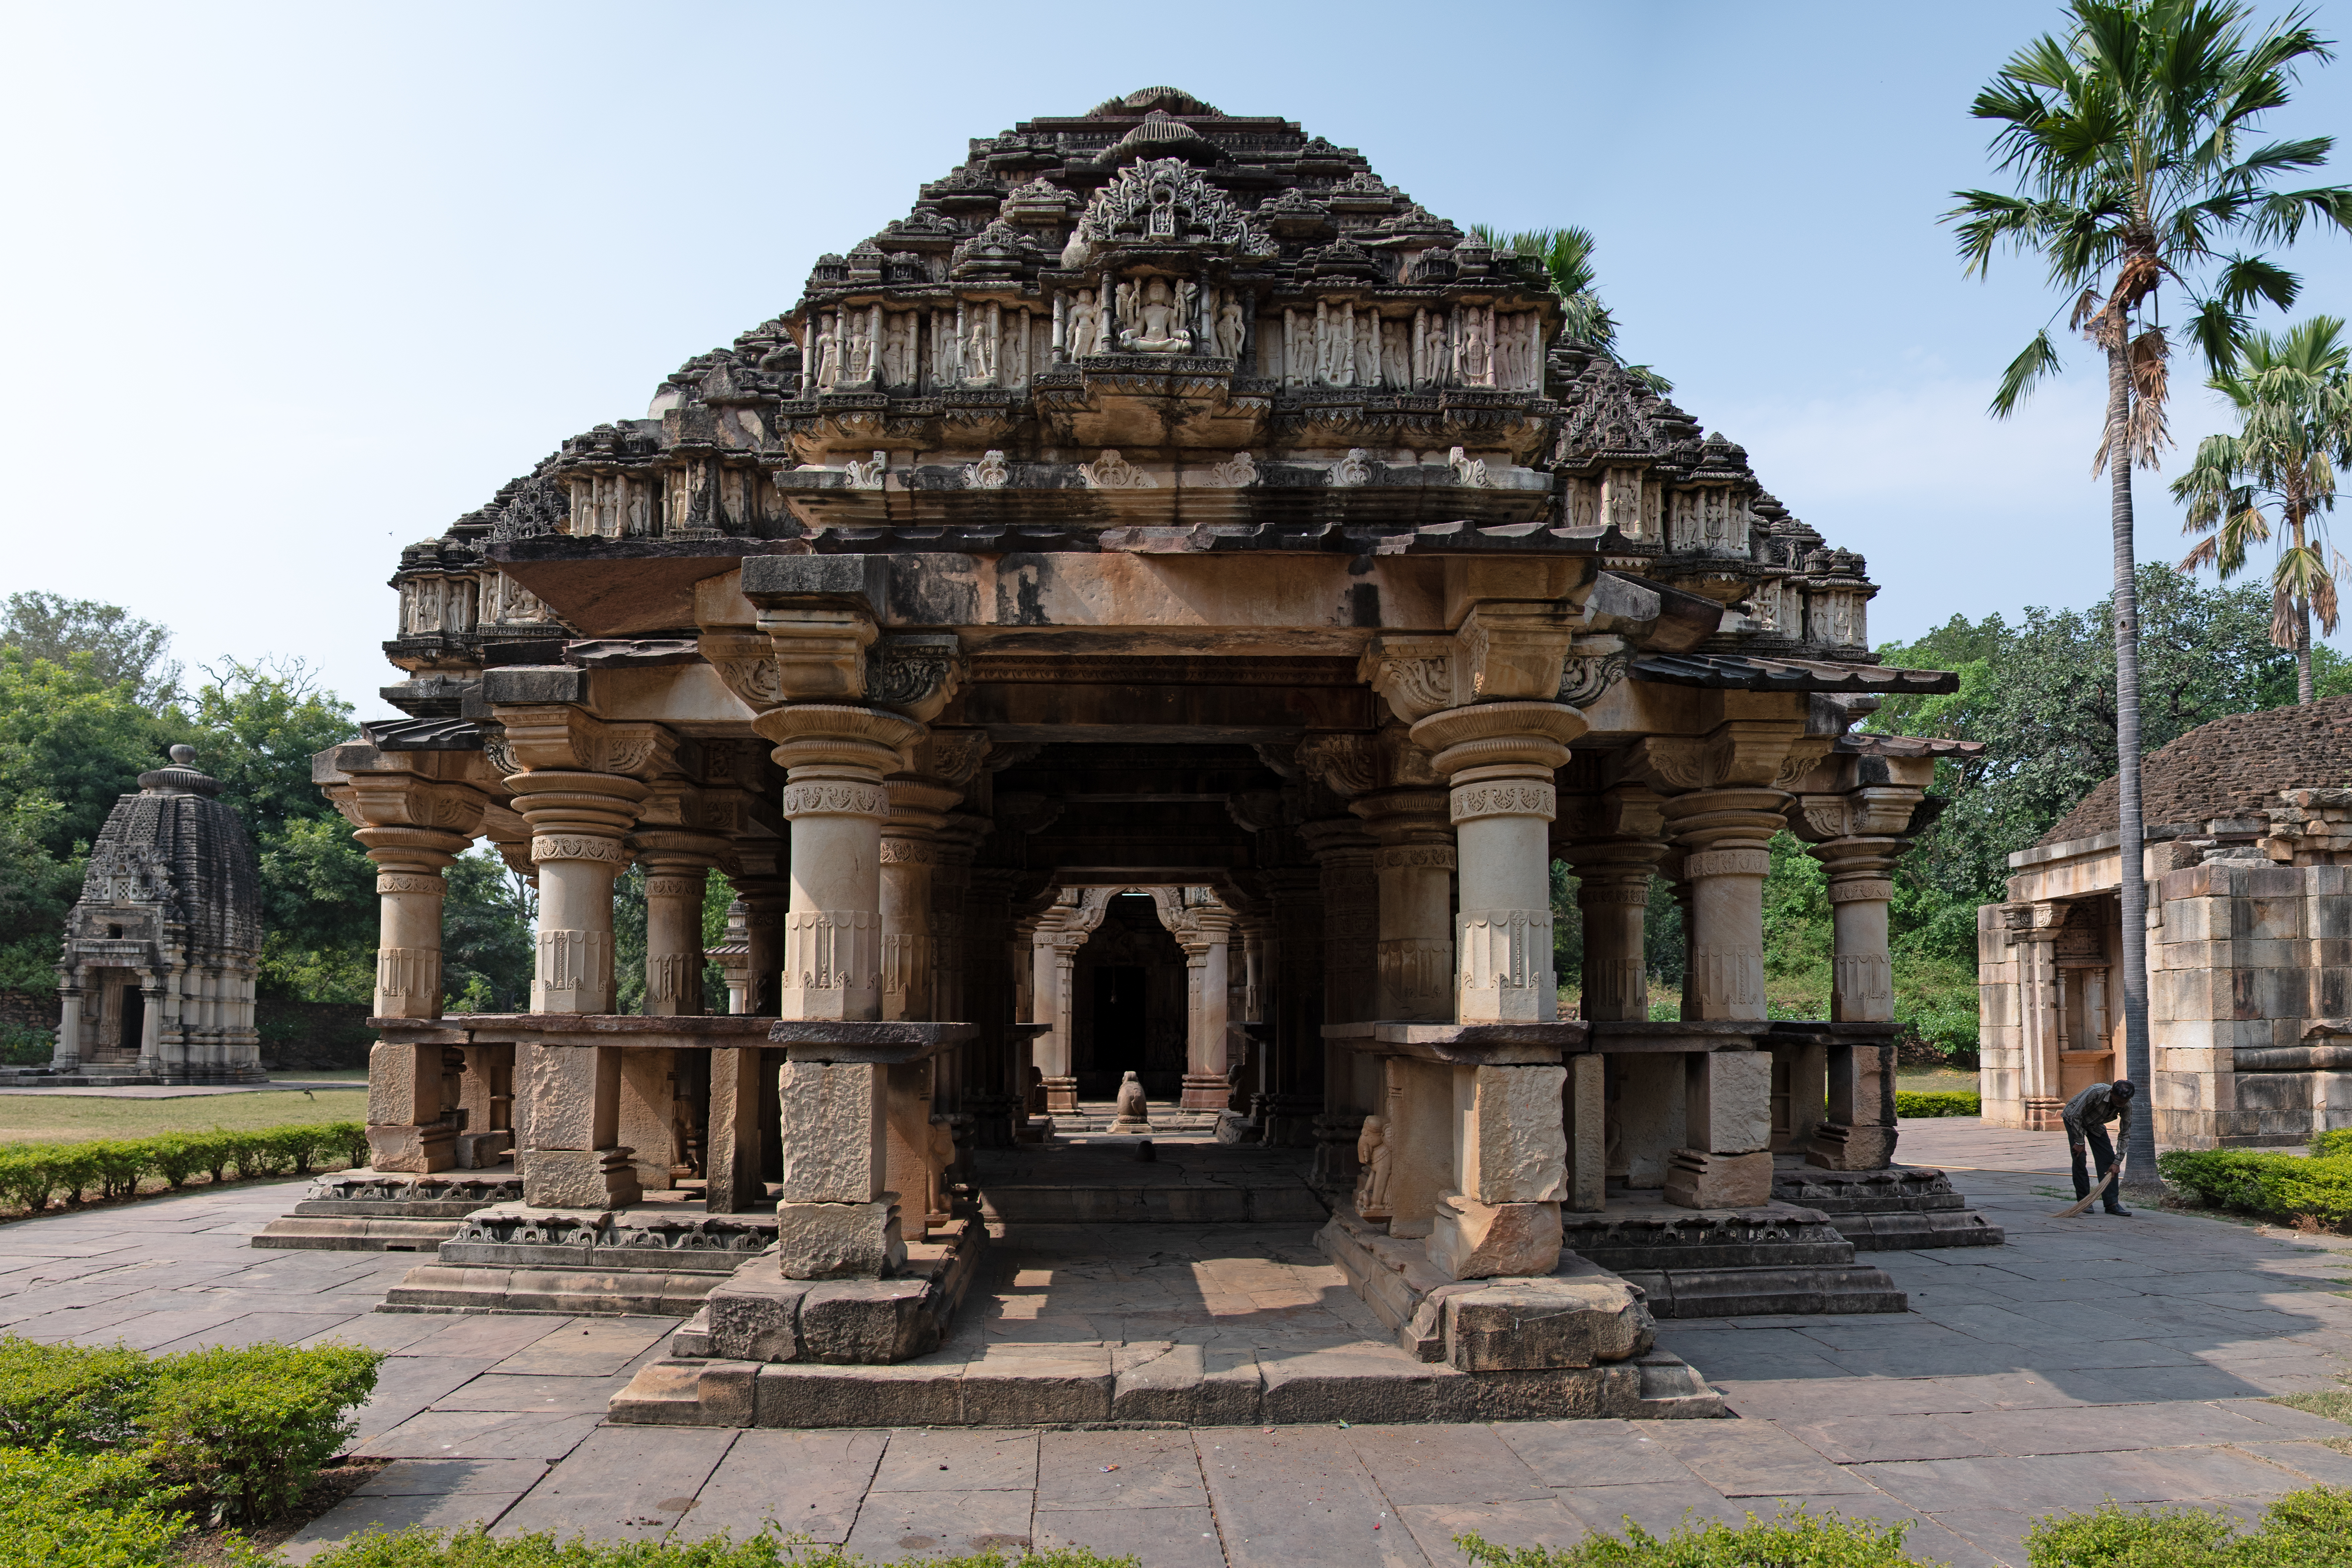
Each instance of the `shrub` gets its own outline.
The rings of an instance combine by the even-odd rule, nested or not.
[[[268,1518],[301,1496],[320,1465],[338,1451],[354,1430],[349,1415],[373,1391],[381,1353],[336,1344],[307,1350],[280,1344],[216,1348],[156,1358],[123,1346],[48,1345],[7,1334],[0,1337],[0,1445],[74,1456],[139,1454],[164,1483],[205,1493],[221,1521],[253,1522]]]
[[[1977,1116],[1981,1114],[1981,1096],[1976,1091],[1918,1091],[1898,1090],[1895,1095],[1895,1110],[1898,1117],[1927,1118]]]
[[[2338,1228],[2352,1221],[2352,1154],[2328,1153],[2302,1157],[2273,1151],[2174,1151],[2158,1156],[2158,1173],[2204,1205],[2237,1211],[2285,1223],[2309,1221]]]
[[[13,1561],[65,1568],[165,1568],[181,1561],[174,1547],[188,1523],[184,1515],[170,1510],[177,1493],[160,1487],[141,1460],[127,1455],[76,1456],[56,1451],[0,1447],[0,1534]]]
[[[2261,1171],[2263,1163],[2278,1156],[2250,1151],[2168,1151],[2158,1155],[2158,1171],[2163,1179],[2184,1191],[2203,1206],[2257,1213],[2261,1206]]]
[[[290,1163],[269,1131],[226,1134],[240,1177],[274,1177],[282,1174]]]
[[[44,1148],[18,1146],[0,1150],[0,1194],[33,1214],[45,1210],[57,1181]]]
[[[314,1163],[341,1152],[340,1142],[325,1126],[294,1126],[276,1130],[264,1134],[277,1156],[286,1162],[297,1174],[310,1174]]]
[[[28,1447],[57,1447],[68,1452],[87,1454],[131,1447],[139,1441],[138,1415],[154,1377],[154,1362],[143,1352],[122,1346],[104,1347],[41,1343],[9,1333],[0,1336],[0,1444]]]
[[[1571,1548],[1499,1548],[1473,1534],[1455,1538],[1466,1557],[1489,1568],[1907,1568],[1912,1562],[1901,1549],[1910,1524],[1846,1520],[1832,1512],[1815,1516],[1800,1508],[1783,1510],[1769,1521],[1748,1513],[1747,1523],[1736,1527],[1721,1521],[1686,1521],[1664,1537],[1654,1536],[1628,1520],[1623,1539],[1596,1532]]]
[[[359,1168],[367,1166],[372,1157],[364,1123],[357,1121],[337,1121],[324,1124],[320,1131],[334,1140],[331,1147],[338,1151],[350,1167]]]
[[[2352,1128],[2320,1132],[2311,1140],[2308,1151],[2313,1157],[2352,1155]]]
[[[339,1451],[356,1429],[350,1414],[373,1392],[382,1353],[338,1344],[305,1350],[278,1343],[201,1350],[160,1359],[138,1415],[149,1456],[165,1479],[188,1483],[214,1499],[215,1517],[230,1522],[258,1522],[299,1500],[320,1465]]]
[[[151,1147],[150,1158],[153,1171],[173,1189],[181,1188],[189,1177],[206,1167],[208,1150],[202,1141],[181,1134],[165,1134],[147,1141]]]
[[[151,1152],[144,1141],[98,1141],[82,1146],[86,1151],[103,1199],[112,1199],[134,1194],[140,1179],[151,1171]]]
[[[212,1183],[218,1184],[226,1179],[225,1172],[236,1154],[236,1142],[233,1135],[217,1131],[203,1136],[201,1142],[201,1157]]]
[[[2352,1561],[2352,1492],[2322,1487],[2286,1494],[2273,1501],[2252,1531],[2240,1534],[2226,1517],[2192,1510],[2127,1511],[2110,1501],[2090,1513],[2052,1516],[2035,1522],[2024,1539],[2032,1568],[2314,1568]]]
[[[48,1144],[45,1152],[55,1185],[68,1205],[78,1205],[82,1201],[85,1190],[100,1184],[100,1166],[89,1143]]]

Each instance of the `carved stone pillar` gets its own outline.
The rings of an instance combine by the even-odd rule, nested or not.
[[[938,835],[936,859],[929,875],[931,952],[929,984],[933,1013],[938,1019],[979,1021],[981,1016],[967,996],[966,953],[968,950],[967,903],[971,883],[973,856],[987,827],[986,819],[968,815],[953,815]],[[936,1082],[937,1109],[944,1115],[961,1116],[970,1110],[964,1097],[974,1088],[976,1068],[985,1051],[984,1041],[979,1040],[943,1052],[937,1061]]]
[[[1460,908],[1456,926],[1456,1021],[1465,1023],[1548,1022],[1557,1016],[1557,985],[1551,960],[1549,826],[1555,811],[1554,772],[1568,761],[1567,742],[1583,731],[1584,721],[1575,709],[1551,702],[1498,701],[1431,714],[1413,725],[1413,740],[1434,753],[1435,767],[1452,781],[1450,803],[1460,865]]]
[[[1223,1110],[1228,1107],[1232,1091],[1227,1032],[1230,1021],[1230,938],[1234,918],[1206,888],[1184,888],[1182,910],[1173,931],[1187,963],[1187,1068],[1183,1076],[1181,1104],[1186,1109]]]
[[[782,976],[785,924],[790,903],[789,855],[782,847],[765,845],[747,847],[739,840],[736,847],[740,869],[730,878],[743,909],[745,995],[740,1012],[752,1016],[776,1016],[779,1011]]]
[[[1107,910],[1108,889],[1062,889],[1052,904],[1030,922],[1029,971],[1029,1022],[1049,1026],[1034,1036],[1028,1059],[1041,1076],[1045,1113],[1068,1113],[1076,1110],[1076,1081],[1073,1072],[1075,958]]]
[[[1444,791],[1400,788],[1372,792],[1350,803],[1350,810],[1364,820],[1378,846],[1371,860],[1377,880],[1377,948],[1373,1010],[1364,1016],[1381,1021],[1437,1021],[1450,1019],[1454,1000],[1453,882],[1456,856]]]
[[[1332,818],[1303,824],[1297,831],[1318,869],[1317,916],[1320,930],[1319,1023],[1324,1026],[1377,1019],[1381,910],[1377,840],[1358,820]],[[1335,1184],[1345,1168],[1351,1171],[1360,1118],[1380,1105],[1387,1092],[1377,1056],[1334,1042],[1321,1042],[1326,1116],[1343,1120],[1327,1124],[1328,1142],[1339,1163],[1328,1174]],[[1313,1048],[1302,1037],[1299,1048]]]
[[[1668,822],[1684,849],[1684,879],[1690,890],[1690,926],[1686,935],[1687,962],[1692,978],[1692,1016],[1703,1020],[1762,1020],[1767,1015],[1763,973],[1762,895],[1769,867],[1769,841],[1780,826],[1785,795],[1770,788],[1730,788],[1698,790],[1669,800],[1665,808]]]
[[[640,829],[632,839],[645,869],[647,903],[647,939],[645,1011],[647,1016],[692,1016],[704,1014],[702,915],[709,872],[724,851],[724,841],[697,833]]]
[[[882,1009],[881,825],[889,812],[884,775],[896,770],[903,751],[921,737],[921,726],[893,712],[836,704],[808,703],[772,710],[754,721],[759,732],[776,743],[774,757],[788,772],[782,809],[791,825],[791,867],[781,1014],[785,1019],[877,1020]]]
[[[79,1071],[83,1033],[82,1018],[84,990],[82,984],[83,972],[79,969],[60,967],[60,1020],[52,1057],[51,1069],[61,1074]]]
[[[1555,843],[1579,879],[1578,900],[1582,932],[1583,963],[1580,1013],[1587,1021],[1646,1020],[1649,1013],[1645,920],[1653,875],[1667,850],[1659,800],[1646,788],[1637,784],[1620,784],[1599,795],[1564,804]]]
[[[1887,920],[1895,863],[1917,825],[1930,773],[1920,760],[1834,756],[1802,786],[1790,826],[1814,844],[1810,851],[1825,868],[1833,921],[1832,1021],[1850,1023],[1891,1022],[1895,1014]],[[1881,1169],[1892,1161],[1896,1137],[1893,1115],[1892,1045],[1839,1040],[1826,1046],[1822,1066],[1829,1110],[1805,1134],[1808,1163],[1832,1169]],[[1810,1070],[1801,1088],[1791,1083],[1790,1141],[1799,1131],[1798,1097],[1807,1110],[1819,1103]]]
[[[2052,901],[2004,905],[2002,912],[2010,941],[2016,952],[2021,1043],[2020,1075],[2023,1128],[2045,1131],[2062,1126],[2061,1064],[2063,1001],[2062,980],[2054,957],[2056,939],[2064,923],[2066,905]]]

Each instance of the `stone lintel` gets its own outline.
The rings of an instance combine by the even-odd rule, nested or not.
[[[718,1015],[659,1016],[543,1013],[466,1015],[437,1019],[371,1018],[370,1026],[381,1030],[386,1038],[404,1044],[457,1046],[525,1043],[553,1047],[591,1046],[614,1047],[706,1049],[762,1044],[776,1020],[764,1016]]]
[[[761,1019],[771,1026],[765,1037],[786,1047],[790,1060],[896,1066],[922,1061],[942,1049],[978,1038],[977,1024],[951,1022]]]
[[[1370,1026],[1370,1040],[1357,1037],[1348,1037],[1354,1047],[1444,1064],[1475,1066],[1557,1065],[1565,1052],[1587,1049],[1588,1025],[1576,1019],[1547,1022],[1460,1024],[1445,1023],[1383,1022]]]

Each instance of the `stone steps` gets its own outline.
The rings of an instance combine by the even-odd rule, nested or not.
[[[1661,1320],[1766,1314],[1900,1312],[1907,1309],[1907,1297],[1881,1268],[1855,1262],[1855,1246],[1821,1211],[1777,1202],[1731,1210],[1692,1210],[1612,1192],[1606,1212],[1562,1214],[1565,1247],[1645,1290],[1652,1312]]]
[[[571,1315],[641,1315],[684,1316],[698,1310],[711,1289],[728,1279],[728,1272],[504,1268],[434,1264],[413,1268],[374,1310],[380,1311],[530,1312]]]
[[[611,1403],[608,1418],[617,1424],[805,1428],[933,1426],[1090,1427],[1454,1422],[1608,1417],[1654,1419],[1721,1416],[1722,1400],[1686,1363],[1660,1350],[1616,1363],[1582,1368],[1467,1373],[1416,1361],[1382,1344],[1283,1356],[1156,1342],[1145,1344],[992,1346],[984,1356],[948,1352],[897,1365],[834,1365],[674,1358],[646,1365]]]
[[[2005,1232],[1969,1207],[1941,1170],[1897,1165],[1876,1171],[1832,1171],[1793,1164],[1776,1169],[1772,1190],[1774,1202],[1822,1212],[1857,1251],[2001,1245]]]
[[[460,1227],[461,1218],[425,1219],[394,1217],[334,1216],[310,1217],[299,1215],[270,1221],[249,1243],[257,1248],[433,1252]]]

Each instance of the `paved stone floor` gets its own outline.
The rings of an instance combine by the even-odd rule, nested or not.
[[[20,1334],[170,1349],[268,1339],[348,1339],[390,1351],[377,1397],[362,1414],[360,1449],[397,1462],[294,1543],[291,1558],[371,1524],[465,1523],[621,1538],[751,1531],[766,1519],[883,1561],[1023,1540],[1134,1552],[1148,1564],[1456,1563],[1452,1534],[1471,1529],[1505,1542],[1564,1542],[1629,1516],[1662,1529],[1686,1515],[1734,1518],[1790,1498],[1856,1516],[1914,1521],[1913,1551],[1961,1567],[2023,1563],[2017,1540],[2035,1513],[2118,1500],[2195,1502],[2240,1513],[2313,1480],[2352,1485],[2352,1459],[2328,1445],[2352,1429],[2263,1402],[2272,1393],[2326,1386],[2352,1360],[2352,1244],[2169,1215],[2056,1221],[2063,1141],[1948,1121],[1905,1123],[1904,1157],[1943,1165],[2011,1237],[2004,1247],[1873,1255],[1912,1295],[1908,1314],[1667,1324],[1661,1339],[1725,1389],[1741,1421],[1042,1433],[989,1430],[772,1432],[603,1426],[604,1400],[659,1350],[668,1320],[371,1313],[379,1296],[414,1256],[254,1251],[246,1239],[294,1199],[298,1183],[182,1196],[0,1226],[0,1324]],[[1223,1294],[1262,1311],[1327,1310],[1289,1296],[1317,1286],[1303,1255],[1271,1275],[1234,1276]],[[1084,1300],[1101,1277],[1040,1293],[1015,1273],[988,1318],[990,1338],[1032,1332],[1008,1300]],[[1199,1238],[1168,1227],[1181,1272],[1199,1281]]]

